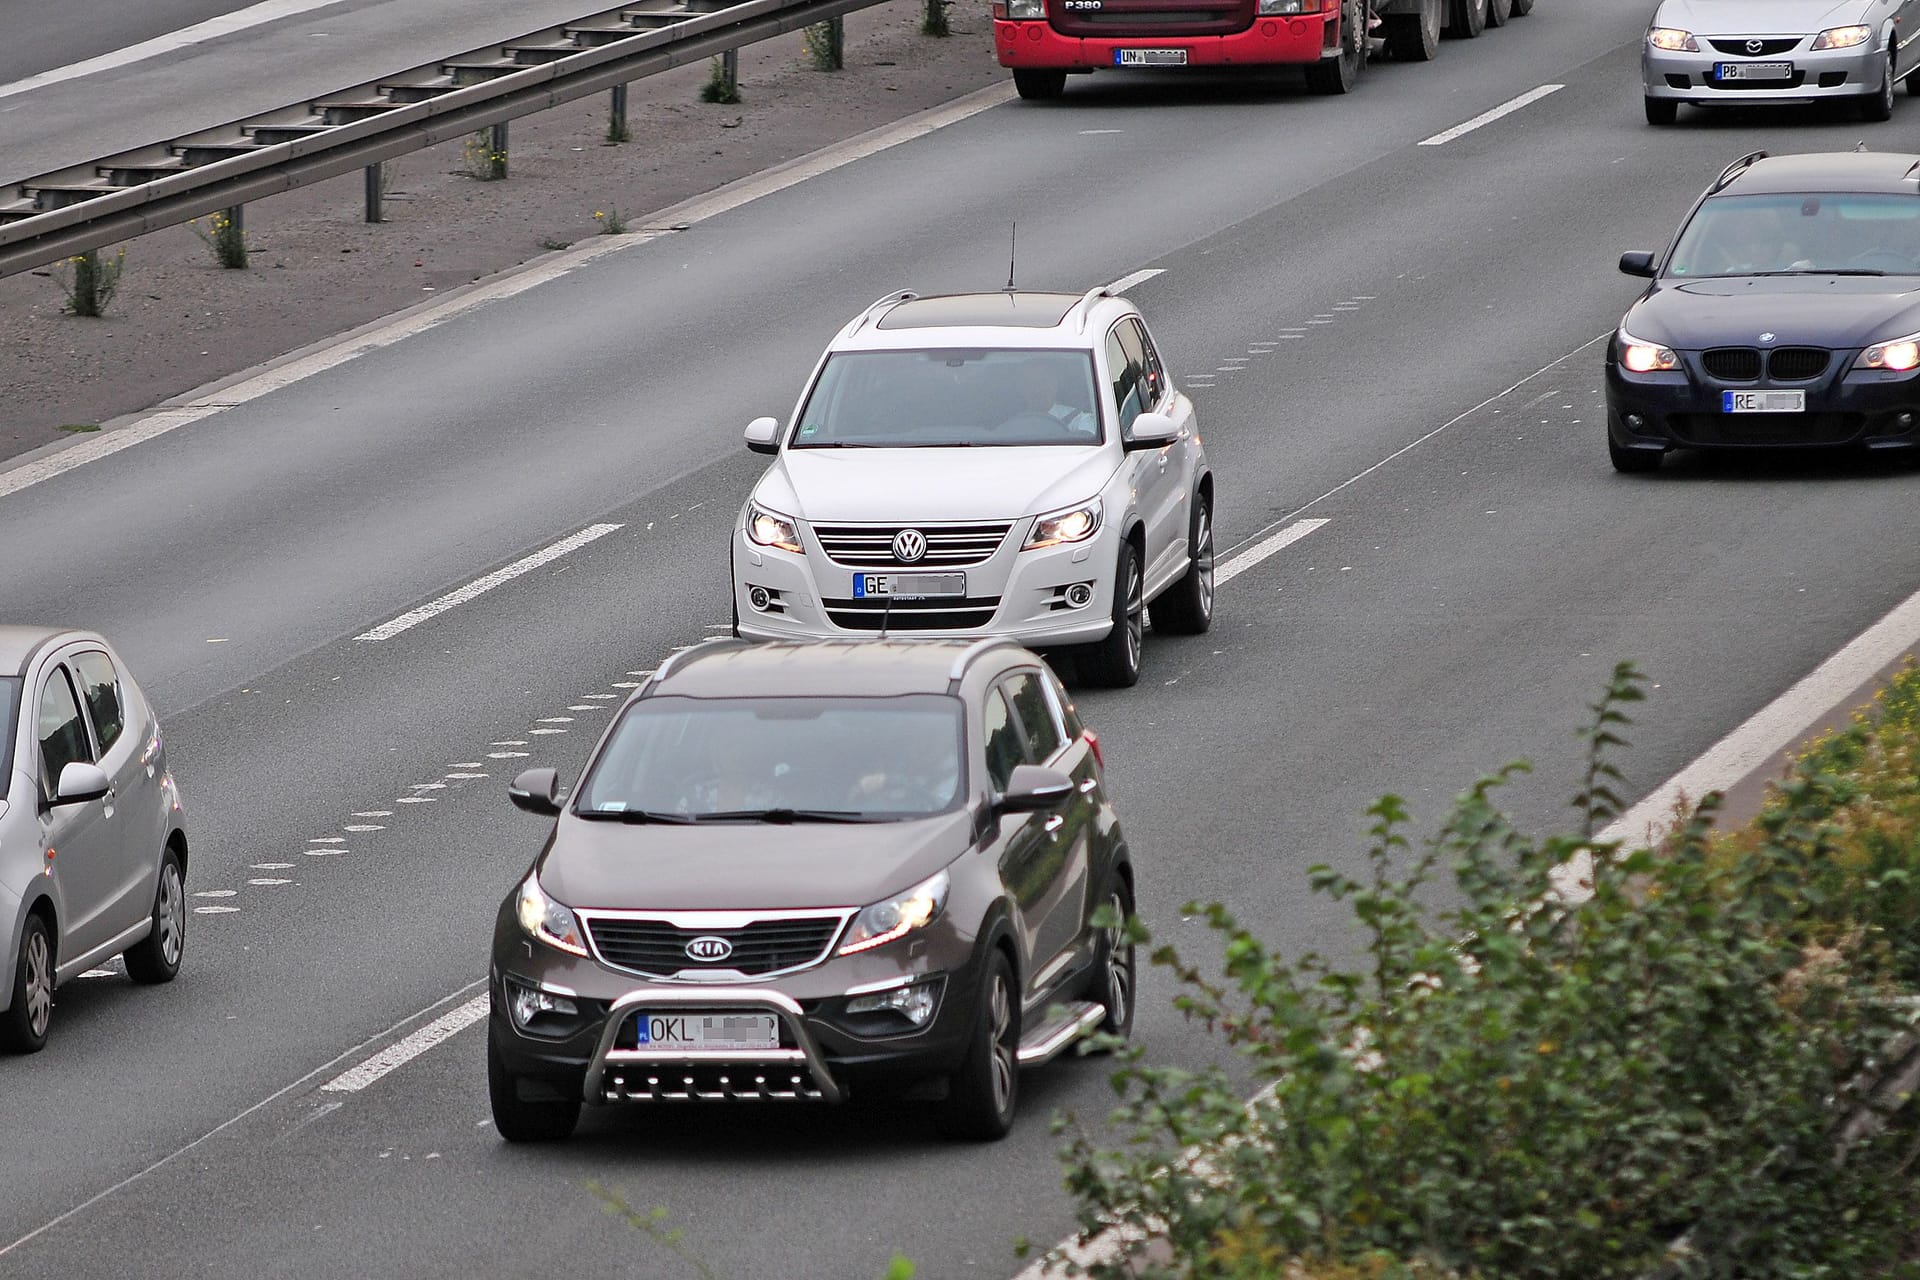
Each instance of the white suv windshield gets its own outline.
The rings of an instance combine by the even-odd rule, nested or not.
[[[1103,441],[1092,356],[1087,351],[946,349],[835,353],[830,358],[800,415],[791,448],[1040,446],[1095,445]]]

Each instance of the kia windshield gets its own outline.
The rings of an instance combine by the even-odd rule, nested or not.
[[[961,702],[942,694],[889,697],[786,697],[722,699],[658,696],[637,701],[624,713],[582,785],[573,812],[584,818],[635,823],[725,821],[790,822],[865,822],[903,820],[942,812],[960,805],[963,775]]]
[[[950,348],[837,353],[830,357],[800,415],[790,446],[794,449],[1098,445],[1103,438],[1093,361],[1089,352],[1027,349],[993,350]]]
[[[1793,193],[1712,197],[1703,204],[1683,233],[1666,270],[1670,276],[1690,277],[1766,275],[1901,276],[1920,274],[1920,199],[1910,194],[1839,193]]]

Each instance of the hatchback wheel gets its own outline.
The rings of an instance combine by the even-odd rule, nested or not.
[[[995,1141],[1005,1136],[1012,1126],[1018,1099],[1018,1050],[1020,1031],[1020,1004],[1011,966],[1004,953],[996,947],[990,953],[975,1015],[975,1025],[963,1063],[950,1079],[949,1094],[939,1119],[939,1127],[946,1136],[981,1141]]]
[[[154,984],[169,982],[177,975],[183,958],[186,920],[183,877],[176,854],[170,849],[163,855],[151,920],[151,929],[147,937],[124,953],[128,975],[135,983]]]
[[[487,1059],[489,1094],[495,1128],[502,1138],[512,1143],[554,1142],[570,1137],[576,1127],[581,1107],[580,1100],[527,1100],[520,1097],[519,1077],[507,1069],[489,1031],[487,1042]]]
[[[1088,647],[1081,666],[1093,682],[1110,687],[1133,687],[1139,680],[1145,621],[1143,573],[1138,554],[1132,542],[1123,540],[1120,545],[1114,591],[1111,631],[1105,639]]]
[[[0,1017],[0,1047],[15,1053],[36,1053],[45,1046],[51,1019],[54,980],[53,949],[45,922],[37,915],[28,916],[22,931],[9,1007]]]
[[[1186,574],[1151,604],[1149,612],[1155,631],[1172,634],[1203,634],[1210,628],[1214,604],[1214,537],[1209,497],[1202,494],[1195,497],[1190,529],[1190,567]]]

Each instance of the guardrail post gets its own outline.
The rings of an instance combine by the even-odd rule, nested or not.
[[[365,221],[371,225],[384,222],[383,201],[383,164],[377,163],[364,167],[364,180]]]
[[[738,101],[739,75],[739,53],[737,48],[731,48],[722,53],[721,60],[721,74],[731,101]]]
[[[245,228],[244,223],[244,204],[237,204],[226,209],[224,215],[231,229],[232,234],[238,239],[244,241]]]
[[[488,166],[492,179],[505,179],[508,175],[508,151],[509,133],[507,120],[491,125]]]
[[[628,86],[624,83],[614,85],[610,92],[609,118],[605,140],[610,144],[618,144],[631,141],[632,135],[628,120]]]

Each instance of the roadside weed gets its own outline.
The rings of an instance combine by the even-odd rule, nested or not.
[[[592,217],[601,224],[601,234],[612,235],[624,234],[627,229],[626,218],[610,203],[605,209],[596,211]]]
[[[702,86],[699,95],[702,102],[735,106],[741,101],[737,80],[727,74],[723,60],[716,56],[710,60],[710,76]]]
[[[803,47],[813,68],[822,71],[839,71],[844,69],[844,19],[837,17],[805,27],[803,35]]]
[[[249,264],[249,252],[243,228],[224,212],[218,212],[209,216],[204,227],[199,219],[191,219],[188,224],[211,251],[216,262],[224,269],[245,269]]]
[[[79,317],[102,317],[120,285],[127,250],[121,246],[111,258],[102,258],[97,250],[90,250],[63,260],[54,266],[54,276],[65,294],[65,310]]]

